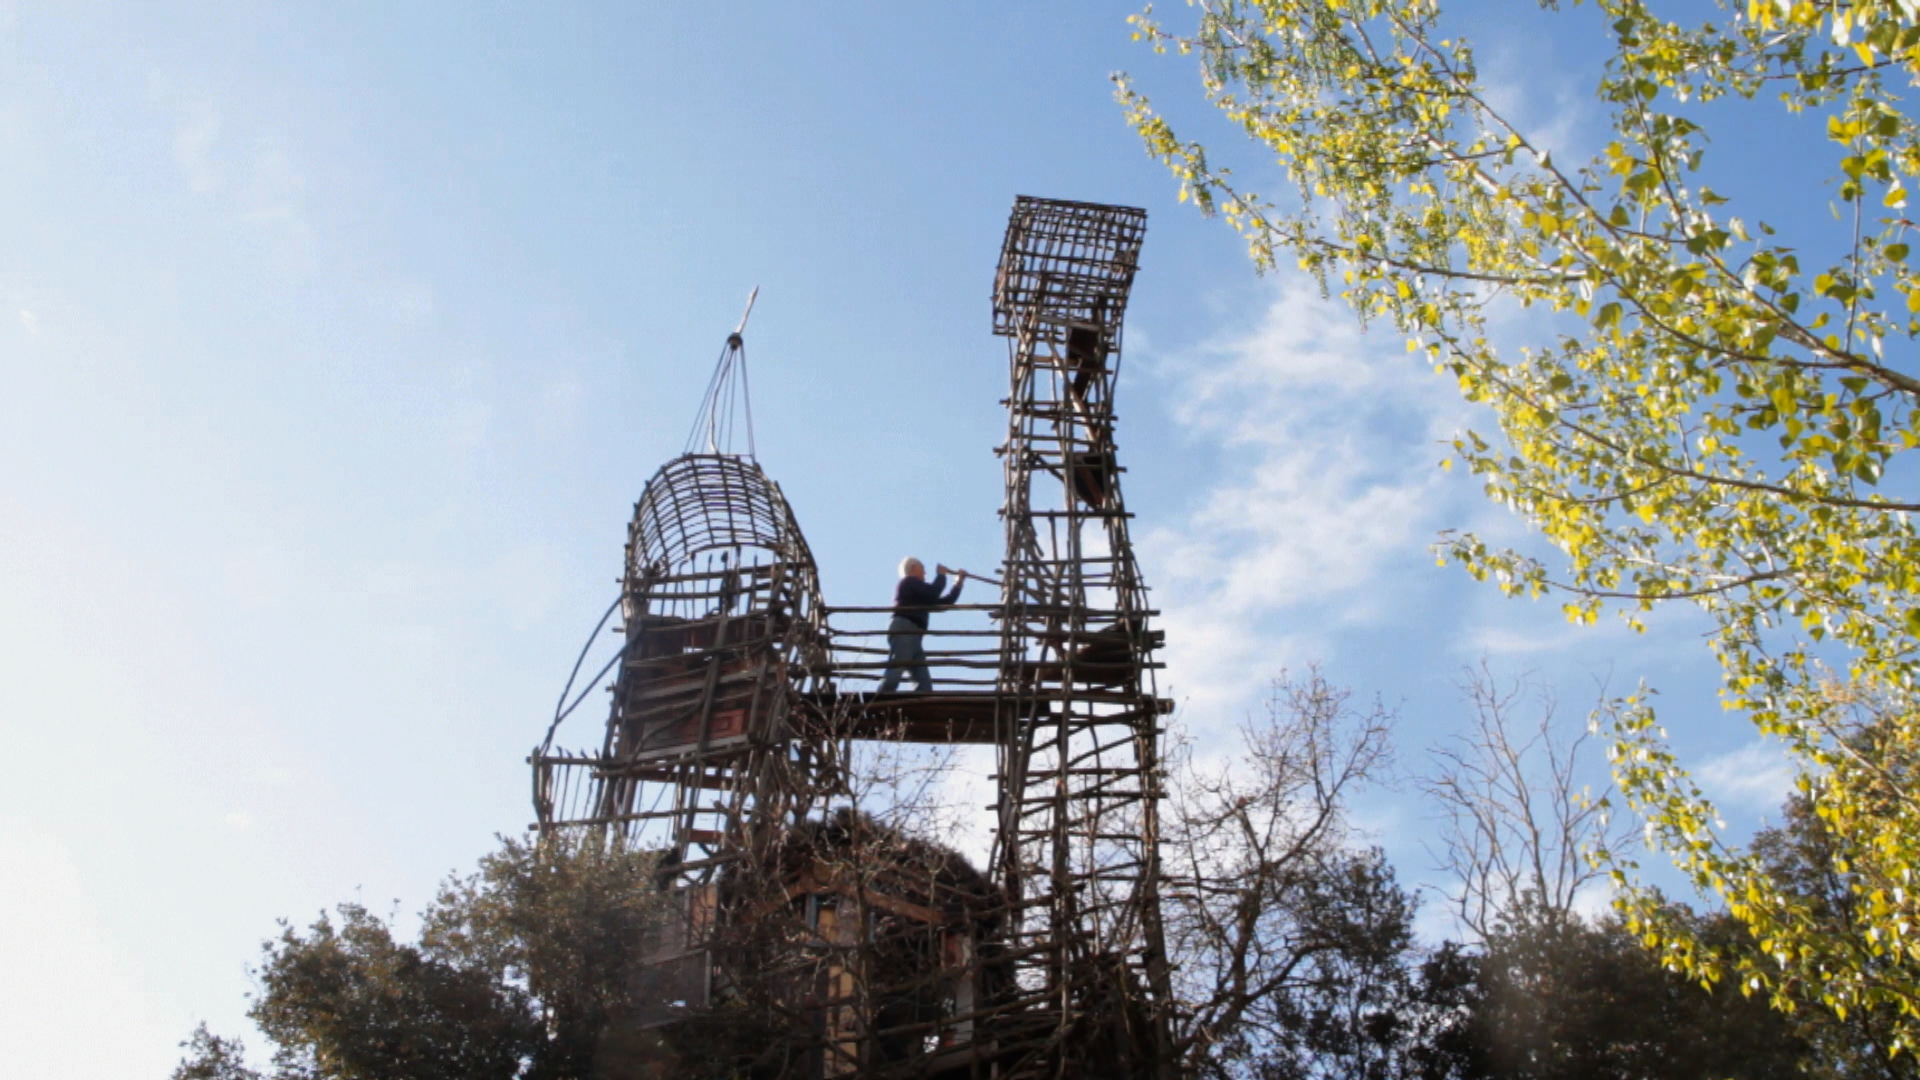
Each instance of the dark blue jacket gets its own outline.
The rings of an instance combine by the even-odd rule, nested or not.
[[[942,573],[930,582],[908,577],[901,578],[897,586],[894,601],[894,616],[910,621],[923,630],[928,629],[929,609],[953,604],[959,598],[965,579],[956,583],[950,593],[942,595],[946,578]]]

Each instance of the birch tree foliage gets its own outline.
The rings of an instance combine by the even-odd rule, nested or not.
[[[1920,1051],[1920,813],[1911,768],[1920,758],[1920,541],[1913,526],[1920,495],[1920,287],[1906,205],[1920,167],[1920,132],[1910,100],[1920,73],[1920,13],[1914,0],[1733,0],[1690,5],[1594,0],[1614,46],[1594,90],[1609,115],[1592,157],[1568,161],[1499,107],[1437,0],[1197,0],[1197,18],[1176,31],[1148,12],[1135,18],[1136,37],[1199,61],[1206,98],[1277,164],[1286,188],[1275,196],[1251,189],[1175,129],[1132,82],[1120,76],[1118,96],[1145,145],[1179,179],[1182,196],[1237,228],[1261,269],[1294,261],[1366,318],[1392,324],[1498,426],[1459,436],[1454,457],[1560,550],[1550,560],[1449,533],[1441,554],[1513,595],[1558,595],[1575,622],[1615,610],[1634,625],[1657,604],[1691,604],[1707,614],[1723,676],[1722,701],[1786,746],[1869,916],[1853,934],[1836,934],[1771,882],[1756,859],[1719,838],[1714,810],[1670,749],[1647,694],[1625,698],[1611,714],[1616,778],[1654,843],[1751,930],[1752,948],[1713,947],[1657,913],[1627,860],[1606,853],[1640,932],[1673,963],[1708,981],[1729,978],[1786,1006],[1809,987],[1836,1012],[1873,1005],[1902,1015],[1901,1048]],[[1707,128],[1730,111],[1772,110],[1768,134],[1832,177],[1788,222],[1740,216],[1768,176],[1732,176],[1716,191]],[[1517,325],[1544,327],[1525,347],[1499,347],[1487,322],[1495,304],[1532,309]],[[1711,14],[1711,22],[1673,23],[1655,8]],[[1853,738],[1861,710],[1872,714],[1874,738]]]

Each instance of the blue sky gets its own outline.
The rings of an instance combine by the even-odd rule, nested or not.
[[[0,800],[0,1056],[19,1077],[164,1075],[194,1021],[243,1034],[247,968],[280,916],[302,921],[342,899],[417,912],[437,881],[530,820],[526,766],[582,638],[614,593],[625,523],[643,482],[682,445],[720,344],[752,286],[762,289],[748,337],[760,458],[794,503],[834,604],[884,603],[901,554],[984,568],[998,560],[1004,347],[989,334],[989,289],[1005,216],[1016,193],[1137,205],[1151,214],[1117,406],[1134,535],[1169,631],[1167,686],[1203,739],[1248,715],[1270,675],[1320,661],[1334,680],[1401,707],[1406,764],[1459,723],[1459,671],[1477,660],[1553,687],[1576,724],[1598,681],[1656,683],[1683,754],[1716,767],[1732,807],[1751,817],[1778,801],[1778,778],[1742,723],[1719,712],[1699,624],[1680,614],[1650,632],[1567,628],[1552,605],[1510,602],[1435,564],[1426,547],[1440,528],[1521,531],[1436,463],[1468,412],[1390,333],[1364,333],[1293,277],[1256,278],[1236,237],[1174,201],[1175,185],[1139,148],[1111,99],[1110,71],[1127,68],[1194,133],[1226,137],[1201,114],[1194,70],[1129,43],[1130,3],[919,5],[132,4],[0,2],[0,724],[16,766]],[[1595,139],[1590,10],[1557,22],[1468,4],[1487,70],[1532,124],[1577,148]],[[1362,809],[1409,879],[1425,874],[1420,806],[1388,785]],[[1745,148],[1725,139],[1731,172],[1761,178]],[[1792,212],[1769,175],[1746,194]]]

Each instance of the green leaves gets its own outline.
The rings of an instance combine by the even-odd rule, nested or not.
[[[1899,1046],[1920,1052],[1920,968],[1893,963],[1914,955],[1920,906],[1906,880],[1920,865],[1919,798],[1908,763],[1920,761],[1920,541],[1913,451],[1920,446],[1920,279],[1908,264],[1913,224],[1900,215],[1920,166],[1920,134],[1904,96],[1920,71],[1920,19],[1903,0],[1755,0],[1724,23],[1685,25],[1659,19],[1636,0],[1596,0],[1611,20],[1617,48],[1594,88],[1614,109],[1603,149],[1589,162],[1555,161],[1493,104],[1434,0],[1211,0],[1190,37],[1142,22],[1148,40],[1200,58],[1211,102],[1228,113],[1298,189],[1298,202],[1277,203],[1240,189],[1123,82],[1121,97],[1148,150],[1245,237],[1263,268],[1290,255],[1366,318],[1385,319],[1430,353],[1467,399],[1493,408],[1500,437],[1458,440],[1455,459],[1565,554],[1555,567],[1457,535],[1440,545],[1443,556],[1513,595],[1564,594],[1570,618],[1587,623],[1609,608],[1631,623],[1656,604],[1689,603],[1712,620],[1726,706],[1785,742],[1820,814],[1846,840],[1854,873],[1875,882],[1856,941],[1798,923],[1752,859],[1719,840],[1711,807],[1665,747],[1643,702],[1616,731],[1618,781],[1663,848],[1698,885],[1723,897],[1755,936],[1751,955],[1650,923],[1647,933],[1672,961],[1705,979],[1736,971],[1762,989],[1818,981],[1836,1010],[1900,1002]],[[1808,214],[1795,231],[1826,230],[1805,260],[1766,224],[1724,215],[1741,197],[1699,184],[1719,98],[1777,103],[1776,125],[1805,125],[1828,146],[1839,215]],[[1503,350],[1484,317],[1494,297],[1576,318],[1544,323],[1581,330]],[[1899,736],[1880,740],[1897,767],[1834,750],[1871,713]]]
[[[288,926],[267,948],[259,975],[261,992],[249,1014],[279,1047],[274,1059],[283,1072],[342,1080],[384,1080],[390,1076],[422,1080],[512,1080],[541,1043],[540,1022],[525,994],[480,967],[451,964],[393,939],[388,925],[356,904],[340,906],[336,919],[323,914],[304,934]]]
[[[344,904],[302,929],[283,923],[280,935],[264,944],[250,1016],[274,1043],[275,1080],[552,1080],[597,1074],[594,1055],[633,1003],[642,952],[664,917],[651,856],[583,837],[554,836],[538,843],[508,839],[471,877],[450,880],[425,914],[419,942],[396,940],[391,923],[354,904]],[[174,1080],[259,1080],[262,1075],[246,1067],[239,1042],[214,1036],[202,1029],[194,1033]]]

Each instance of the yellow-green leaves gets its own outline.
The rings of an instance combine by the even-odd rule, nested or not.
[[[1720,23],[1688,25],[1657,18],[1640,0],[1595,0],[1610,19],[1616,50],[1594,87],[1613,112],[1602,150],[1585,163],[1552,158],[1483,92],[1467,42],[1445,29],[1436,0],[1208,0],[1187,36],[1142,19],[1143,37],[1200,59],[1207,95],[1290,178],[1298,197],[1274,201],[1241,189],[1123,80],[1119,94],[1142,141],[1201,206],[1240,230],[1261,267],[1289,256],[1366,317],[1392,324],[1498,421],[1498,435],[1463,434],[1451,459],[1479,478],[1489,497],[1525,516],[1564,556],[1552,565],[1457,534],[1443,539],[1441,554],[1512,595],[1563,594],[1569,619],[1589,623],[1610,608],[1632,623],[1657,603],[1691,603],[1713,620],[1725,704],[1786,745],[1816,811],[1838,838],[1865,917],[1854,937],[1823,929],[1769,882],[1753,857],[1721,843],[1712,808],[1670,752],[1644,698],[1616,712],[1616,778],[1657,842],[1700,888],[1720,894],[1754,934],[1750,953],[1717,952],[1646,911],[1640,931],[1673,962],[1704,978],[1732,977],[1789,1005],[1809,985],[1834,1010],[1894,1009],[1905,1049],[1920,1051],[1920,903],[1908,880],[1920,861],[1920,568],[1920,347],[1920,277],[1911,265],[1906,193],[1920,174],[1920,134],[1905,96],[1920,71],[1920,17],[1910,0],[1755,0]],[[1739,198],[1700,183],[1716,100],[1776,103],[1778,125],[1805,125],[1828,148],[1836,217],[1817,207],[1793,231],[1823,242],[1797,251],[1766,222],[1734,215]],[[1483,314],[1496,298],[1550,312],[1557,335],[1503,351]]]

